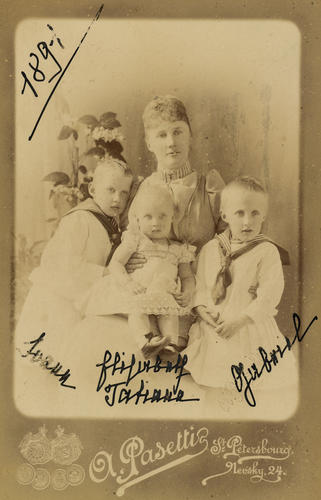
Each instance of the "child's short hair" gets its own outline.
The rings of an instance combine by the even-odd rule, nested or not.
[[[135,209],[136,217],[139,213],[141,206],[148,202],[152,205],[153,201],[159,203],[163,203],[165,207],[172,207],[174,213],[176,209],[174,201],[170,192],[167,188],[159,185],[143,184],[139,189],[135,197]]]
[[[113,168],[117,169],[122,172],[125,176],[132,177],[133,177],[133,173],[131,169],[128,167],[127,163],[118,159],[113,158],[109,157],[107,157],[99,161],[99,162],[93,174],[93,183],[97,182],[97,177],[98,177],[109,168]]]
[[[163,96],[155,96],[147,105],[143,113],[143,120],[145,131],[153,127],[154,123],[161,119],[161,120],[173,122],[176,121],[184,121],[188,126],[191,133],[192,133],[191,128],[186,109],[182,101],[174,96],[168,95]]]
[[[221,208],[226,202],[226,200],[230,193],[234,188],[240,188],[249,191],[260,193],[268,197],[268,193],[264,186],[262,182],[256,178],[251,176],[239,176],[231,181],[225,186],[221,192]]]

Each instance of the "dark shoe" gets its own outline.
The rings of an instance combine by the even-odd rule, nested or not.
[[[177,346],[178,352],[180,352],[184,350],[187,347],[189,338],[190,337],[186,336],[179,335],[178,338],[178,342]]]
[[[170,354],[178,354],[180,352],[180,348],[176,344],[170,343],[163,349],[163,353]]]
[[[179,347],[174,344],[170,343],[167,347],[166,345],[162,350],[159,355],[162,360],[166,362],[170,362],[174,364],[177,361],[180,354],[179,350],[177,348]]]
[[[164,352],[168,353],[169,354],[178,354],[182,352],[187,346],[187,338],[184,343],[180,341],[179,340],[179,345],[172,342],[168,343],[170,344],[164,348]]]
[[[146,343],[141,349],[143,355],[146,359],[155,356],[161,351],[169,344],[170,340],[168,337],[155,336],[155,337],[150,338]]]

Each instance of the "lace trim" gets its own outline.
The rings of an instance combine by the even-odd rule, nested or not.
[[[178,179],[183,178],[192,173],[192,169],[189,162],[185,162],[187,163],[182,167],[178,169],[172,171],[170,170],[158,170],[158,172],[162,178],[163,182],[169,183],[174,180]]]

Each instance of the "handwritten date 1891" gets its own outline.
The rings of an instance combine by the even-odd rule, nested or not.
[[[62,67],[55,56],[52,51],[49,47],[53,45],[53,38],[48,45],[45,41],[41,41],[37,44],[37,48],[40,54],[45,61],[47,61],[49,56],[58,67],[58,71],[51,76],[48,80],[48,83],[50,83],[62,72]],[[38,83],[40,82],[44,82],[46,79],[45,73],[39,68],[40,64],[39,56],[35,52],[31,52],[29,56],[31,60],[28,64],[33,71],[32,76],[33,80]],[[29,78],[24,71],[20,71],[23,78],[23,85],[22,89],[21,94],[24,94],[27,84],[36,98],[38,94],[34,86]],[[55,35],[54,36],[61,48],[64,48],[61,42],[60,38]],[[53,28],[49,25],[47,25],[49,29],[53,30]]]
[[[58,69],[48,80],[49,83],[56,79],[47,99],[36,121],[28,140],[31,141],[45,110],[58,86],[79,50],[81,45],[84,41],[93,23],[98,20],[105,4],[102,4],[80,41],[64,68],[63,69],[53,52],[48,46],[52,47],[55,39],[61,48],[63,49],[64,47],[59,37],[54,33],[49,45],[43,41],[37,42],[37,49],[44,60],[47,61],[49,57],[53,60]],[[32,71],[32,78],[34,82],[40,83],[46,81],[46,76],[44,71],[40,69],[39,56],[36,52],[32,52],[28,55],[32,60],[28,64]],[[39,97],[36,90],[31,80],[24,71],[20,71],[24,81],[21,94],[24,94],[27,86],[29,86],[35,97]],[[47,27],[52,31],[54,31],[51,25],[47,24]]]

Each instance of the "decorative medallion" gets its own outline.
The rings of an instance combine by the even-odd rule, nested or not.
[[[59,425],[56,431],[55,430],[57,437],[51,442],[52,448],[52,458],[53,462],[62,465],[69,465],[76,461],[80,457],[82,449],[83,448],[79,439],[75,434],[65,434],[64,429]]]
[[[21,442],[19,446],[22,455],[27,461],[33,465],[44,464],[51,460],[51,443],[46,434],[47,432],[45,426],[41,426],[37,434],[28,433]]]
[[[54,471],[52,475],[52,479],[51,483],[53,488],[60,491],[65,489],[68,487],[69,483],[67,479],[66,471],[63,469],[58,469]]]
[[[47,430],[43,425],[36,434],[30,432],[24,436],[19,446],[20,451],[22,455],[27,461],[18,466],[16,474],[16,479],[18,483],[24,486],[30,485],[36,490],[43,490],[51,485],[54,490],[59,491],[65,490],[69,486],[78,486],[85,480],[85,470],[81,465],[73,463],[80,457],[83,447],[79,438],[75,433],[65,434],[64,429],[59,425],[55,431],[56,437],[50,440],[47,436]],[[35,468],[34,465],[42,465],[51,461],[56,464],[67,466],[66,468],[59,468],[51,471],[44,468]]]
[[[34,467],[30,464],[26,463],[22,463],[18,468],[16,476],[17,481],[22,485],[27,485],[31,484],[35,476],[35,472]]]
[[[37,468],[35,471],[35,476],[32,482],[32,487],[37,490],[43,490],[47,488],[49,486],[50,482],[50,474],[46,469],[42,468]]]

